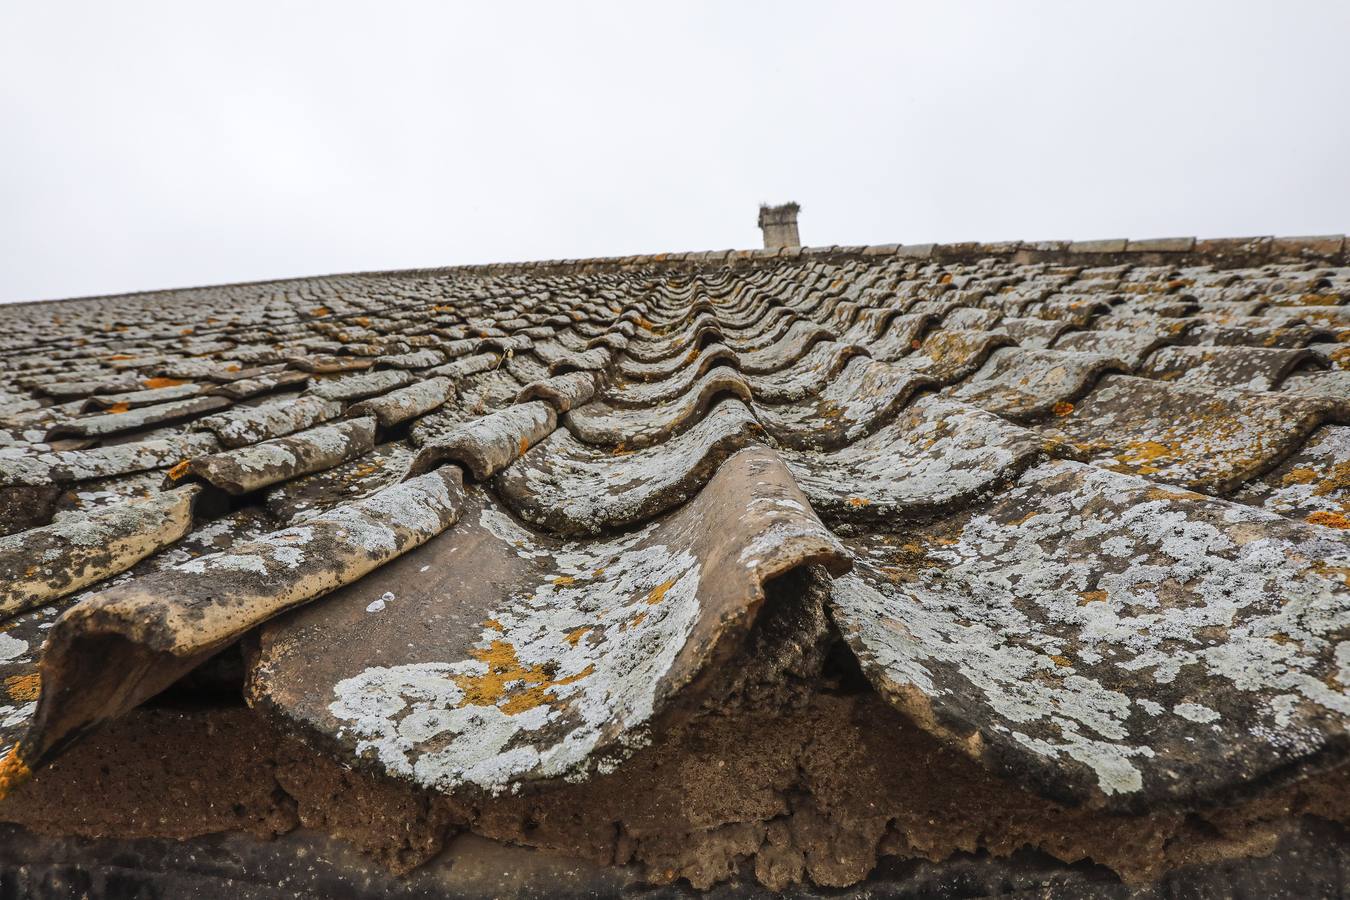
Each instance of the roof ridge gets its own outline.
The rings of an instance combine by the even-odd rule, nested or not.
[[[1179,237],[1166,238],[932,243],[816,246],[812,247],[672,252],[603,257],[534,260],[327,273],[141,290],[120,293],[18,301],[3,306],[20,307],[52,303],[105,300],[178,293],[187,291],[288,283],[340,277],[384,277],[458,273],[507,274],[557,270],[590,271],[660,265],[749,264],[766,261],[807,257],[833,259],[893,256],[942,262],[971,262],[985,258],[1010,258],[1017,263],[1058,263],[1091,265],[1176,263],[1181,264],[1214,264],[1224,268],[1251,267],[1270,263],[1315,262],[1350,265],[1350,238],[1341,234],[1213,238]]]

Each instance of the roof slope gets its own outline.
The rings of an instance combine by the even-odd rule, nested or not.
[[[247,633],[256,637],[247,684],[251,702],[343,758],[443,792],[489,793],[611,770],[654,731],[734,682],[755,622],[788,584],[827,592],[827,612],[877,690],[916,722],[1001,773],[1055,800],[1128,811],[1168,801],[1207,802],[1344,756],[1350,680],[1350,270],[1337,239],[886,247],[706,254],[353,275],[5,307],[0,399],[1,611],[11,617],[0,640],[6,781],[18,780],[82,732],[150,697]]]

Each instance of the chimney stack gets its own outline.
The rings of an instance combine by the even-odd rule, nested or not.
[[[764,248],[768,249],[783,248],[796,248],[801,246],[798,231],[797,218],[800,207],[796,202],[774,206],[760,205],[758,223],[763,233]]]

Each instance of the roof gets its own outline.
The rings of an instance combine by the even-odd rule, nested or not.
[[[10,618],[0,639],[2,785],[11,789],[99,724],[125,714],[243,640],[247,702],[270,722],[335,760],[447,797],[487,798],[604,778],[674,726],[741,692],[766,658],[778,677],[811,655],[800,648],[829,634],[879,697],[932,738],[1035,797],[1116,815],[1223,803],[1334,768],[1344,760],[1350,699],[1350,245],[1335,238],[1057,242],[735,251],[357,274],[0,307],[0,522],[0,611]]]

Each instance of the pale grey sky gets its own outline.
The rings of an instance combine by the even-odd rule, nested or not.
[[[37,2],[0,5],[0,302],[379,268],[758,246],[757,203],[799,201],[806,244],[1345,232],[1350,229],[1350,4],[1342,0],[1062,2],[823,2],[535,3]]]

